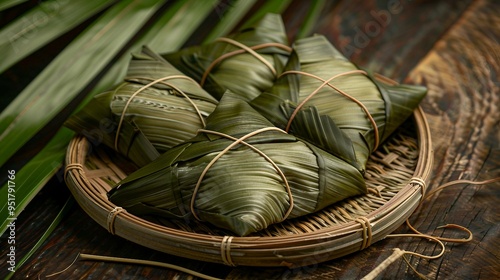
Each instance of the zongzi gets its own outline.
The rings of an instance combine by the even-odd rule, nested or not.
[[[360,69],[341,54],[324,36],[318,35],[296,41],[285,69],[272,87],[254,99],[250,103],[256,110],[268,118],[273,124],[326,150],[342,158],[359,169],[364,171],[369,155],[411,115],[427,91],[424,86],[391,84],[380,81],[366,71]]]
[[[130,158],[141,167],[168,149],[193,137],[199,129],[205,127],[205,119],[215,108],[218,101],[205,91],[193,80],[182,73],[158,55],[145,46],[141,53],[134,54],[129,66],[124,82],[113,89],[95,96],[89,104],[67,121],[66,125],[79,132],[94,131],[99,133],[99,140]],[[102,120],[106,120],[113,129],[102,133]],[[130,146],[130,143],[138,143],[135,137],[140,134],[140,144]],[[131,158],[131,147],[137,150]],[[147,152],[141,155],[140,150],[147,148]]]
[[[210,43],[198,46],[189,47],[173,53],[162,54],[163,57],[178,69],[198,82],[211,94],[219,100],[227,89],[241,96],[246,100],[250,100],[257,96],[263,91],[271,87],[288,59],[288,55],[291,50],[288,45],[288,41],[284,26],[280,15],[274,14],[267,14],[254,25],[243,29],[226,37],[219,38]]]
[[[333,203],[352,196],[365,193],[366,187],[361,173],[356,168],[335,156],[278,129],[253,109],[244,101],[230,93],[226,93],[215,110],[207,119],[207,125],[196,137],[167,151],[156,160],[132,174],[117,185],[109,194],[110,201],[136,215],[159,215],[170,218],[199,219],[221,228],[229,229],[241,237],[263,229],[271,224],[280,222],[287,218],[299,217],[319,210]]]

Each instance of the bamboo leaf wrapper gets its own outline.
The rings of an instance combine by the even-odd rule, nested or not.
[[[322,36],[318,35],[296,41],[293,47],[293,51],[283,72],[271,89],[266,91],[250,102],[255,109],[269,119],[274,125],[287,130],[292,134],[307,140],[340,157],[364,171],[369,155],[411,115],[427,92],[426,87],[411,85],[395,85],[382,82],[369,73],[359,68],[348,60]]]
[[[141,53],[134,54],[129,66],[124,82],[113,89],[95,96],[89,104],[67,121],[66,126],[78,132],[85,134],[95,142],[104,143],[130,158],[139,166],[145,165],[170,148],[191,138],[196,134],[197,130],[204,127],[204,120],[215,108],[218,101],[205,91],[194,81],[179,71],[158,55],[144,47]],[[104,120],[109,128],[103,129]]]
[[[240,144],[221,156],[206,172],[196,193],[194,191],[197,183],[209,163],[234,141],[225,137],[210,133],[202,132],[192,139],[169,150],[155,161],[132,174],[120,183],[109,194],[110,201],[137,215],[159,215],[172,218],[194,219],[194,214],[201,220],[222,228],[228,229],[240,236],[245,236],[287,218],[297,217],[314,212],[342,199],[366,192],[366,187],[361,173],[349,163],[291,135],[272,129],[244,140],[248,145]],[[230,93],[226,93],[214,112],[207,119],[206,130],[223,133],[238,138],[260,129],[272,127],[271,123],[259,114],[244,101]],[[284,178],[280,176],[271,163],[248,146],[249,144],[260,151],[272,160],[283,174]],[[284,177],[288,183],[292,196],[287,192]],[[189,207],[194,194],[194,208]]]
[[[263,91],[271,87],[287,61],[290,49],[282,18],[276,14],[268,14],[254,25],[238,32],[204,45],[190,47],[173,53],[162,54],[163,57],[178,69],[198,82],[211,94],[219,100],[228,89],[246,100],[252,100]]]

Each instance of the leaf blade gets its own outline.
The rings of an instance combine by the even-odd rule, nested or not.
[[[73,132],[66,128],[62,128],[40,153],[39,153],[22,168],[16,172],[16,185],[15,189],[16,207],[15,212],[13,217],[9,214],[7,201],[2,201],[0,211],[0,234],[6,230],[9,217],[16,218],[52,176],[55,175],[61,166],[66,153],[67,144],[74,134]],[[0,195],[7,198],[8,188],[8,183],[5,183],[0,189]]]
[[[0,73],[47,43],[68,31],[80,23],[111,5],[113,1],[109,0],[105,1],[66,1],[62,2],[55,0],[41,3],[18,18],[0,31],[0,62]]]
[[[136,33],[145,21],[158,7],[157,1],[125,1],[118,4],[108,11],[98,20],[81,36],[56,57],[52,63],[24,90],[18,96],[0,115],[0,145],[10,148],[0,150],[0,165],[2,165],[36,133],[59,113],[80,91],[86,85],[104,68],[128,41],[132,35]],[[121,32],[120,22],[130,28],[129,32]],[[81,63],[73,65],[76,58]],[[114,45],[109,43],[115,39]]]

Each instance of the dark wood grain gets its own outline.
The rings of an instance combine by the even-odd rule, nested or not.
[[[378,1],[350,1],[342,1],[334,9],[327,11],[318,24],[314,32],[324,35],[348,58],[360,66],[396,79],[401,79],[407,76],[408,72],[424,57],[446,30],[455,23],[471,1],[454,1],[450,0],[432,1],[399,0],[395,1],[380,0]]]
[[[482,180],[500,176],[499,168],[500,164],[500,113],[498,109],[500,94],[499,82],[500,68],[500,45],[500,6],[498,2],[476,1],[461,18],[437,44],[421,63],[409,74],[409,79],[417,83],[427,84],[430,90],[423,106],[427,114],[434,140],[435,157],[434,172],[431,186],[435,187],[449,181],[459,179]],[[467,244],[449,246],[449,253],[432,265],[431,274],[443,279],[455,279],[467,276],[468,279],[498,279],[500,275],[500,188],[500,183],[483,186],[461,185],[443,191],[426,204],[415,218],[415,223],[425,232],[456,237],[460,236],[460,232],[435,230],[437,226],[449,223],[461,224],[468,227],[475,235],[473,241]],[[409,248],[416,248],[417,244]]]
[[[402,81],[426,85],[430,91],[422,104],[430,125],[434,148],[434,162],[431,188],[456,179],[482,180],[500,176],[500,113],[499,109],[500,37],[500,4],[496,1],[420,1],[400,0],[400,13],[394,6],[390,21],[377,32],[373,31],[365,44],[356,43],[356,34],[378,21],[373,16],[374,12],[389,11],[388,1],[336,1],[323,11],[315,31],[324,34],[352,60],[362,66]],[[110,234],[75,205],[50,238],[17,273],[15,279],[33,279],[63,270],[70,264],[79,252],[93,254],[146,259],[176,264],[217,277],[232,279],[360,279],[389,256],[395,247],[426,254],[436,254],[440,248],[424,240],[404,238],[382,240],[364,250],[341,259],[295,269],[279,268],[256,268],[240,267],[234,268],[176,257],[145,248]],[[463,232],[436,228],[444,224],[454,223],[469,227],[475,235],[473,241],[465,244],[447,244],[446,254],[438,260],[424,260],[417,258],[409,258],[411,264],[421,273],[432,279],[500,279],[500,183],[485,186],[462,185],[451,187],[430,198],[410,219],[423,232],[438,236],[463,237]],[[19,217],[17,222],[18,256],[25,254],[33,245],[58,212],[69,193],[60,177],[55,177]],[[173,270],[131,265],[77,261],[67,272],[48,279],[192,279],[190,275]],[[403,260],[398,260],[380,275],[380,279],[419,279]],[[304,16],[301,1],[295,1],[284,13],[290,39],[296,35],[296,27]],[[6,262],[0,263],[0,279],[6,274]],[[396,230],[401,233],[409,232],[405,225]],[[5,247],[3,238],[0,250],[3,254]]]

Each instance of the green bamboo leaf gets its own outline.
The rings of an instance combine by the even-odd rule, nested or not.
[[[23,14],[0,31],[0,62],[0,73],[41,47],[68,31],[87,19],[111,5],[115,1],[87,1],[83,0],[73,1],[65,1],[53,0],[41,2],[34,8]]]
[[[148,47],[154,51],[160,53],[171,52],[179,49],[189,38],[218,3],[218,0],[206,0],[202,1],[196,0],[191,0],[187,1],[180,1],[173,7],[168,9],[165,13],[166,18],[170,19],[163,25],[157,34],[148,34],[149,38],[146,39]],[[222,23],[217,23],[216,27],[222,25]],[[165,34],[162,36],[158,34]]]
[[[94,146],[103,144],[113,148],[131,160],[138,166],[143,166],[155,159],[160,155],[151,143],[133,121],[127,120],[121,122],[120,131],[117,131],[119,126],[118,122],[111,114],[109,107],[109,103],[113,96],[113,91],[102,93],[99,99],[92,99],[85,108],[67,120],[65,125],[69,128],[87,137]],[[116,133],[119,133],[119,142],[115,144],[115,139]]]
[[[308,12],[304,21],[298,30],[297,36],[296,37],[297,39],[301,39],[312,35],[311,33],[314,28],[316,23],[317,23],[322,11],[324,10],[324,7],[326,3],[326,0],[314,0],[312,1],[311,2],[311,7],[308,11]]]
[[[304,136],[305,139],[328,151],[341,158],[359,170],[363,170],[365,168],[359,165],[356,158],[353,142],[351,138],[343,132],[331,118],[325,115],[321,115],[316,107],[310,106],[299,111],[291,125],[291,131],[301,131],[301,133],[297,133],[297,136]],[[282,109],[287,112],[292,112],[297,108],[286,101]]]
[[[288,42],[283,22],[278,14],[268,14],[252,26],[241,30],[217,41],[202,45],[186,48],[176,52],[161,55],[178,69],[198,82],[211,94],[219,100],[227,89],[249,100],[255,98],[264,90],[271,87],[287,60],[289,51]],[[256,56],[247,52],[239,53],[234,53],[243,50],[241,45],[248,47],[263,46],[255,50]],[[267,45],[271,43],[275,45]],[[220,59],[226,57],[221,61]]]
[[[8,218],[16,218],[46,183],[57,171],[61,166],[66,153],[67,144],[74,134],[72,131],[66,128],[62,128],[60,132],[47,144],[41,152],[34,156],[34,158],[20,170],[13,170],[16,172],[15,187],[15,211],[9,211],[7,200],[2,200],[0,211],[0,234],[5,231],[9,222]],[[8,198],[8,182],[0,188],[0,196]]]
[[[377,86],[381,93],[386,103],[386,115],[385,128],[381,136],[381,141],[385,141],[402,123],[402,121],[412,114],[416,104],[420,103],[420,102],[427,91],[427,87],[416,85],[407,85],[403,84],[389,85],[377,80],[374,76],[369,76]]]
[[[5,0],[0,3],[0,11],[2,11],[9,8],[25,2],[28,0]]]
[[[292,0],[271,0],[267,1],[264,1],[264,2],[251,16],[243,25],[241,29],[245,29],[252,26],[253,25],[262,18],[269,14],[269,13],[280,14],[290,5],[291,1]]]
[[[241,19],[250,9],[255,4],[256,0],[238,0],[230,3],[231,7],[222,15],[220,20],[218,24],[213,28],[204,40],[204,43],[208,43],[219,37],[229,34],[236,25]]]
[[[90,82],[108,65],[116,55],[140,28],[144,23],[160,7],[156,1],[122,1],[114,6],[100,18],[58,56],[53,61],[21,94],[0,114],[0,146],[10,148],[0,150],[0,165],[4,164],[12,155],[45,125],[51,120]],[[126,30],[122,26],[127,26]]]

